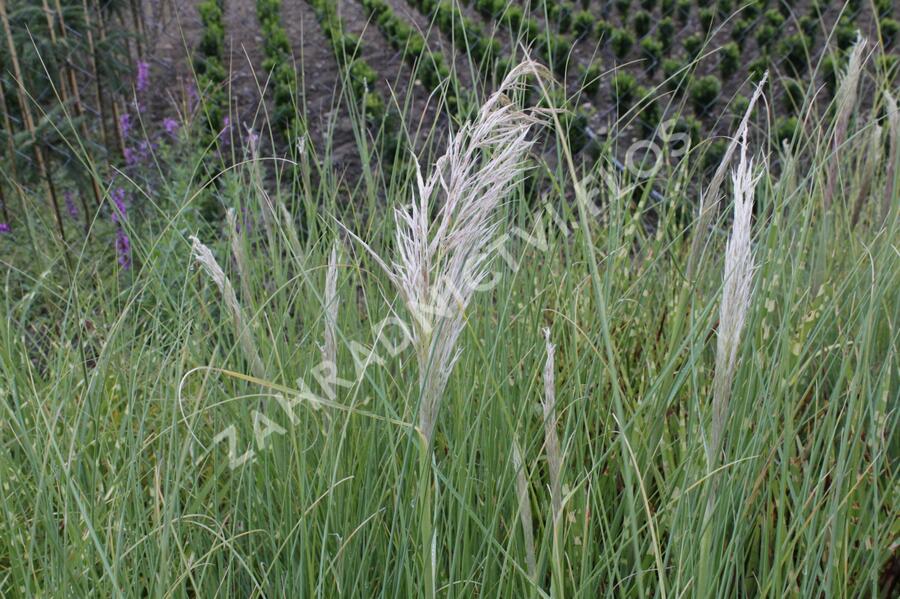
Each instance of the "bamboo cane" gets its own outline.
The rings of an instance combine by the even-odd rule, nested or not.
[[[18,59],[18,54],[14,43],[7,13],[6,0],[0,0],[0,19],[7,39],[11,62],[14,76],[17,82],[18,99],[27,130],[29,134],[39,171],[46,181],[53,211],[62,241],[66,245],[66,239],[55,187],[44,157],[43,151],[39,145],[35,131],[35,127],[28,101],[20,66]]]

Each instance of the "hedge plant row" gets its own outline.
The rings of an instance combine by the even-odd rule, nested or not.
[[[198,47],[193,57],[193,62],[198,88],[203,99],[203,108],[209,130],[214,136],[218,135],[228,111],[228,100],[227,89],[228,71],[224,63],[224,0],[203,0],[197,6],[203,29]]]
[[[366,120],[373,124],[382,123],[386,113],[386,103],[374,85],[378,77],[377,72],[364,60],[356,56],[360,41],[356,36],[345,34],[341,18],[337,13],[334,0],[307,0],[313,9],[324,33],[331,43],[335,55],[342,72],[346,74],[355,97],[364,99],[363,109]]]
[[[455,40],[462,39],[467,43],[467,50],[476,63],[486,70],[492,70],[501,59],[501,46],[498,40],[488,35],[472,20],[462,15],[454,4],[452,0],[407,0],[410,4],[429,17],[445,35]]]
[[[273,123],[284,132],[287,139],[296,139],[305,133],[305,127],[297,111],[295,102],[297,86],[297,80],[291,45],[286,31],[281,24],[281,0],[257,0],[257,16],[263,38],[263,48],[265,55],[262,68],[271,75],[272,87],[274,91],[274,106]]]

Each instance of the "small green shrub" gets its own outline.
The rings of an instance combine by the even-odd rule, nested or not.
[[[784,24],[785,18],[778,10],[774,9],[770,9],[765,12],[763,16],[766,24],[770,25],[776,28],[780,28]]]
[[[670,91],[674,91],[680,88],[688,70],[684,69],[685,65],[681,60],[674,58],[665,58],[662,62],[662,66],[665,88]]]
[[[619,104],[627,104],[634,98],[634,94],[638,84],[636,80],[631,74],[624,72],[619,72],[612,78],[611,85],[611,96],[613,100]]]
[[[638,37],[644,37],[649,31],[651,26],[652,18],[648,12],[644,10],[639,10],[634,16],[632,23],[633,28]]]
[[[798,80],[791,78],[787,78],[782,81],[785,93],[785,107],[787,112],[791,114],[797,114],[802,107],[805,101],[805,90],[803,86]]]
[[[595,27],[595,34],[598,40],[601,40],[605,42],[609,41],[614,28],[612,24],[609,21],[601,19],[597,23]]]
[[[769,61],[764,55],[751,61],[748,65],[748,73],[750,76],[750,80],[754,82],[758,82],[769,68]]]
[[[856,42],[857,36],[857,29],[851,20],[844,16],[840,21],[835,31],[835,37],[838,47],[842,50],[847,50]]]
[[[761,50],[767,50],[770,45],[777,39],[779,33],[778,29],[770,24],[764,24],[757,28],[755,36],[757,43]]]
[[[615,55],[620,59],[625,57],[629,52],[635,42],[633,35],[627,30],[620,28],[615,28],[610,37],[610,45]]]
[[[742,48],[747,36],[753,24],[747,19],[738,19],[733,23],[731,35],[733,40]]]
[[[585,68],[582,74],[582,88],[585,95],[593,97],[598,93],[601,82],[601,78],[603,71],[603,66],[600,60],[596,59]]]
[[[663,53],[663,46],[661,42],[656,39],[651,37],[647,37],[642,41],[640,45],[644,56],[647,60],[645,66],[646,71],[650,74],[654,73],[656,68],[659,64]]]
[[[778,53],[784,60],[787,65],[793,70],[795,74],[800,74],[805,71],[808,66],[809,62],[808,52],[811,50],[812,42],[804,33],[798,32],[782,40],[778,45]]]
[[[668,53],[671,48],[675,30],[675,26],[671,17],[665,17],[658,22],[657,27],[658,36],[663,46],[664,51]]]
[[[685,38],[682,43],[690,59],[696,58],[699,54],[704,45],[705,38],[702,34],[695,33]]]
[[[706,171],[711,171],[717,168],[721,163],[727,150],[728,142],[723,139],[716,139],[707,144],[703,154],[703,166]]]
[[[740,58],[741,54],[738,44],[732,41],[724,44],[720,50],[721,54],[720,71],[722,78],[726,80],[731,78],[738,70],[740,65]]]
[[[778,142],[790,142],[797,137],[800,127],[800,122],[796,116],[780,117],[776,123],[776,138]]]
[[[594,28],[594,16],[588,11],[580,11],[574,16],[573,25],[573,30],[576,35],[583,38],[589,36]]]
[[[690,17],[691,9],[693,5],[692,0],[677,0],[676,9],[676,14],[679,21],[683,24],[687,23]]]
[[[900,24],[897,20],[887,17],[880,19],[880,24],[881,34],[885,47],[891,47],[897,39],[898,32],[900,32]]]
[[[699,11],[698,15],[702,31],[708,32],[711,31],[716,15],[716,10],[712,8],[704,8]]]
[[[721,91],[721,83],[718,78],[712,75],[708,75],[692,81],[690,88],[690,96],[696,112],[703,114],[710,109],[717,99]]]

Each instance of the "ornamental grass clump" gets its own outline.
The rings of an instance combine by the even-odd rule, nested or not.
[[[397,255],[391,265],[366,246],[396,287],[413,318],[411,329],[418,367],[420,389],[419,430],[430,445],[443,393],[459,352],[456,346],[466,320],[465,312],[477,287],[487,275],[487,268],[495,250],[491,245],[498,227],[496,212],[501,202],[526,171],[525,157],[533,142],[528,138],[532,127],[543,122],[539,109],[521,110],[511,101],[508,94],[522,85],[528,75],[547,76],[547,70],[536,62],[526,60],[511,71],[497,90],[480,109],[476,118],[450,137],[446,153],[438,159],[428,179],[423,179],[419,164],[416,160],[417,184],[410,207],[395,210]]]

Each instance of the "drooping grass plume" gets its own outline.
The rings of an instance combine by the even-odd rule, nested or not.
[[[222,293],[225,305],[231,314],[237,337],[246,358],[250,363],[252,372],[257,378],[265,379],[265,369],[256,345],[244,316],[233,287],[230,281],[216,260],[210,249],[206,246],[195,236],[191,236],[192,248],[192,255]]]
[[[339,242],[335,241],[330,254],[327,268],[324,297],[325,301],[324,322],[325,323],[323,344],[321,350],[323,362],[336,367],[337,359],[337,323],[339,300],[337,293],[337,287],[339,251]]]
[[[545,437],[545,450],[547,458],[550,484],[553,523],[555,528],[561,513],[562,499],[561,475],[562,461],[559,439],[556,427],[557,423],[555,383],[555,346],[550,342],[550,330],[545,328],[544,332],[546,347],[546,359],[543,373],[544,395],[542,404],[543,410]]]
[[[897,184],[898,168],[900,161],[900,111],[896,100],[889,92],[885,92],[885,99],[888,124],[888,131],[890,143],[886,175],[886,185],[882,208],[882,220],[886,221],[890,212],[892,203],[896,204],[895,190]]]
[[[537,109],[521,110],[510,100],[508,93],[522,85],[528,75],[545,76],[546,70],[537,63],[527,60],[513,69],[480,109],[475,119],[450,136],[446,153],[437,160],[428,179],[423,179],[418,161],[415,197],[409,207],[395,210],[397,255],[391,266],[372,251],[374,257],[396,286],[413,318],[411,330],[418,364],[420,389],[419,428],[429,445],[448,378],[459,355],[456,345],[465,323],[465,311],[477,287],[484,279],[494,251],[490,246],[497,229],[496,212],[499,205],[526,169],[525,156],[533,143],[528,137],[533,125],[542,122]]]
[[[713,388],[713,413],[709,455],[711,463],[715,461],[721,448],[723,434],[727,419],[727,411],[741,337],[750,305],[752,280],[754,265],[751,240],[751,225],[755,181],[752,174],[753,161],[747,157],[746,129],[740,141],[741,147],[739,163],[733,175],[734,211],[732,230],[726,246],[724,273],[724,280],[717,335],[717,347]]]
[[[544,424],[545,449],[550,484],[552,544],[551,592],[552,596],[560,596],[564,583],[563,567],[561,554],[563,541],[561,533],[562,525],[562,458],[557,429],[557,420],[555,378],[555,345],[551,344],[549,327],[543,331],[545,337],[546,357],[543,373],[544,394],[542,403]]]
[[[864,60],[863,54],[867,45],[867,40],[858,34],[857,40],[851,50],[847,66],[841,77],[836,97],[836,118],[833,136],[833,149],[829,167],[826,172],[827,177],[826,186],[823,197],[824,207],[827,212],[831,207],[839,174],[840,159],[839,155],[843,145],[846,141],[850,118],[856,105],[860,75]]]

